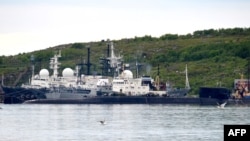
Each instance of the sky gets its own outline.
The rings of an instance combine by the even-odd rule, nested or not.
[[[82,42],[94,42],[108,39],[115,40],[138,37],[149,35],[155,37],[159,37],[165,34],[173,34],[184,35],[199,30],[209,29],[232,28],[237,27],[246,28],[250,27],[250,0],[159,0],[0,0],[0,56],[16,55],[20,53],[26,53],[51,47],[63,44]]]

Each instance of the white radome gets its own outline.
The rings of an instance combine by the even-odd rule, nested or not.
[[[49,71],[46,69],[41,69],[39,73],[39,75],[42,79],[43,78],[49,77]]]
[[[70,68],[65,68],[62,73],[63,77],[73,77],[74,75],[74,71]]]
[[[124,70],[123,73],[124,78],[133,78],[133,73],[129,70]]]

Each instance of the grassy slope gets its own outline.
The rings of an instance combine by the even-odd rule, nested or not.
[[[185,75],[183,72],[187,63],[188,65],[189,79],[192,90],[189,94],[198,94],[198,90],[200,86],[216,86],[220,82],[222,86],[232,88],[234,79],[240,77],[239,73],[245,73],[246,77],[246,68],[248,61],[239,57],[235,57],[231,50],[234,50],[234,44],[236,48],[238,44],[244,43],[249,44],[250,36],[227,36],[225,37],[222,36],[218,37],[206,37],[183,39],[179,38],[174,40],[162,40],[153,38],[149,40],[125,39],[114,41],[114,44],[116,53],[120,52],[124,56],[125,62],[130,62],[132,67],[136,59],[141,63],[146,64],[150,64],[150,71],[149,73],[145,67],[143,74],[148,74],[156,78],[157,70],[157,64],[160,64],[160,77],[163,82],[170,81],[175,84],[176,87],[184,87],[185,83]],[[78,49],[71,46],[75,44],[62,45],[44,50],[25,54],[20,54],[16,56],[2,57],[2,64],[0,68],[0,73],[5,74],[8,78],[8,74],[12,74],[12,77],[17,77],[16,72],[20,72],[29,65],[29,58],[33,53],[36,59],[40,61],[40,63],[36,63],[36,73],[42,68],[48,68],[49,58],[53,56],[55,50],[62,49],[62,56],[60,60],[62,64],[62,68],[69,67],[74,68],[75,64],[81,62],[81,58],[85,60],[87,59],[87,46],[89,46],[91,50],[91,55],[92,69],[95,67],[100,73],[99,57],[106,55],[106,42],[92,42],[90,43],[78,43],[82,45]],[[28,81],[28,77],[27,76],[21,80],[19,84]],[[201,59],[186,59],[188,58],[201,55]],[[212,51],[213,55],[206,57]],[[12,83],[8,79],[7,83]],[[229,45],[230,49],[227,49]]]

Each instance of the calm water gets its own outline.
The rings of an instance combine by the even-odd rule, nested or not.
[[[30,105],[26,104],[8,105],[0,104],[1,109],[0,110],[0,140],[3,141],[85,141],[157,141],[199,141],[223,141],[223,124],[250,124],[250,107],[226,107],[223,109],[219,109],[215,106],[203,106],[181,105],[108,105]],[[107,124],[101,125],[98,121],[106,119]]]

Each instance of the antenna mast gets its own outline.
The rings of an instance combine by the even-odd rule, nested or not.
[[[159,69],[159,63],[158,65],[158,69],[156,78],[155,82],[156,80],[155,84],[156,82],[156,89],[159,90],[160,89],[160,85],[159,72],[160,74]]]
[[[186,77],[186,81],[185,85],[186,83],[185,88],[190,89],[190,84],[189,83],[188,76],[187,63],[186,65],[186,70],[185,68]]]
[[[58,58],[61,57],[61,52],[59,49],[59,53],[54,55],[55,56],[51,58],[50,61],[50,69],[53,69],[53,77],[56,78],[58,77],[58,73],[59,65],[60,65],[62,64],[58,62]]]

